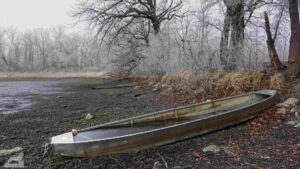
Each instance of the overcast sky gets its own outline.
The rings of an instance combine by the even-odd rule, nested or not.
[[[77,25],[74,29],[75,22],[76,20],[69,15],[71,11],[77,3],[77,0],[0,0],[0,27],[12,27],[16,28],[21,31],[29,29],[40,28],[50,28],[57,25],[64,25],[73,30],[80,30],[86,28],[86,27],[82,25]],[[196,0],[187,0],[189,5],[194,4],[190,2],[198,1]]]
[[[56,25],[65,24],[69,26],[74,25],[74,19],[68,15],[73,6],[75,5],[77,0],[0,0],[0,27],[14,27],[20,29],[18,30],[23,30],[35,28],[48,28]]]

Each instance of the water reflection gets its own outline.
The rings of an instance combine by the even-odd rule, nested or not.
[[[34,96],[41,95],[45,95],[54,94],[60,91],[62,89],[57,86],[58,82],[54,81],[0,81],[0,114],[6,114],[19,112],[28,109],[32,105],[32,101],[31,101]]]

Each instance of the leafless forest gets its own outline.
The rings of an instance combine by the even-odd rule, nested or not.
[[[284,69],[289,65],[289,72],[294,76],[299,73],[299,57],[300,53],[298,45],[299,33],[299,23],[298,0],[213,0],[209,1],[203,0],[196,1],[192,0],[90,0],[86,1],[79,1],[75,8],[71,10],[71,14],[77,22],[86,24],[87,28],[86,32],[69,32],[63,25],[50,29],[36,29],[22,32],[12,28],[0,28],[0,58],[1,71],[106,71],[115,70],[130,73],[150,73],[161,74],[183,70],[200,71],[213,71],[224,70],[228,71],[243,70],[255,70],[268,67],[278,70]]]
[[[223,168],[288,168],[299,169],[300,131],[300,37],[299,0],[49,0],[0,0],[0,31],[0,129],[0,167],[9,168],[54,168],[58,169],[91,168],[192,169]],[[65,23],[69,19],[74,22],[69,25]],[[25,15],[23,9],[30,14]],[[3,27],[8,25],[17,27]]]

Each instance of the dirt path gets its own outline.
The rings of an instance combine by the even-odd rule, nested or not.
[[[162,162],[162,156],[167,163],[169,167],[196,168],[300,168],[299,157],[300,141],[300,130],[284,124],[285,118],[277,117],[273,116],[275,110],[271,109],[265,113],[265,114],[253,121],[237,126],[185,141],[173,144],[145,150],[135,153],[121,154],[108,157],[83,158],[77,159],[58,156],[49,156],[43,157],[44,148],[43,146],[48,140],[52,136],[69,131],[73,128],[81,128],[93,125],[136,115],[140,113],[146,113],[174,106],[174,104],[160,101],[156,101],[155,96],[151,90],[128,88],[122,88],[99,90],[92,90],[89,86],[102,84],[108,86],[129,83],[128,79],[123,81],[115,80],[75,79],[62,79],[58,84],[65,92],[46,95],[42,95],[32,98],[35,103],[32,108],[26,111],[14,114],[4,115],[0,115],[0,149],[11,148],[18,146],[23,147],[25,156],[25,166],[28,168],[68,168],[72,169],[77,168],[101,168],[105,169],[118,168],[147,168],[151,169],[156,161]],[[202,148],[211,144],[215,144],[224,147],[220,153],[202,153]],[[265,120],[278,120],[281,122],[275,123],[267,123],[268,125],[262,124],[258,129],[255,123],[259,123],[261,119]],[[93,114],[96,118],[91,121],[82,120],[88,112]],[[0,166],[3,166],[7,158],[0,158]]]

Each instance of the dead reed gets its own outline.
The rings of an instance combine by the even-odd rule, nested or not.
[[[273,74],[269,72],[265,71],[257,71],[249,72],[245,71],[228,73],[218,72],[217,73],[201,72],[180,71],[172,74],[167,74],[161,77],[149,77],[147,81],[149,85],[154,86],[155,90],[161,90],[163,94],[168,95],[172,95],[178,98],[184,98],[188,100],[193,100],[202,101],[206,99],[213,99],[226,96],[230,96],[263,89],[270,89],[283,90],[285,87],[285,82],[282,75],[278,74]]]

